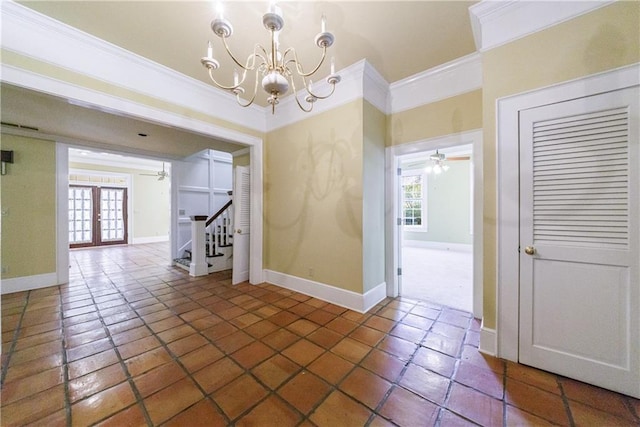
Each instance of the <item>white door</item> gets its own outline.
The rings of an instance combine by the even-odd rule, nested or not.
[[[640,398],[640,166],[638,126],[639,114],[638,105],[639,91],[637,87],[521,111],[520,118],[520,323],[519,362]]]
[[[249,280],[249,260],[250,238],[250,171],[249,167],[241,166],[236,166],[234,174],[233,194],[234,212],[233,261],[232,284],[236,284]]]

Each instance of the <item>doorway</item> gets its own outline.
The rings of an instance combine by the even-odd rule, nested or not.
[[[443,250],[442,254],[461,255],[455,252],[467,252],[463,255],[467,260],[438,261],[434,255],[422,254],[414,264],[418,264],[423,271],[413,274],[422,278],[429,277],[435,280],[436,272],[447,278],[454,278],[454,268],[447,269],[444,265],[453,265],[459,268],[466,262],[471,264],[471,269],[462,269],[471,283],[471,304],[465,307],[477,318],[482,318],[482,155],[482,130],[475,130],[467,132],[429,139],[387,148],[386,152],[387,176],[387,232],[388,249],[386,253],[388,296],[408,295],[406,291],[412,273],[410,267],[412,251]],[[428,159],[438,150],[438,154],[449,152],[450,157],[468,157],[469,169],[467,173],[468,195],[468,204],[464,214],[468,221],[468,225],[464,231],[470,235],[468,243],[460,244],[449,241],[442,245],[443,236],[435,237],[432,243],[416,243],[415,235],[405,235],[405,224],[413,226],[422,224],[417,224],[415,212],[411,212],[414,219],[408,222],[409,214],[403,211],[403,198],[402,183],[403,179],[402,164],[404,160],[421,157]],[[434,260],[434,265],[425,269],[423,260],[428,258]],[[445,191],[442,199],[436,203],[446,206],[448,202]],[[426,211],[425,221],[428,229],[430,212]],[[465,156],[459,150],[464,146],[467,151]],[[459,161],[450,161],[449,167]],[[415,209],[415,203],[406,208]],[[443,181],[430,178],[435,183]],[[437,231],[447,231],[441,228]]]
[[[128,240],[127,188],[118,188],[94,186],[87,186],[69,185],[69,240],[70,248],[119,244],[126,244]]]
[[[68,148],[67,197],[65,218],[68,222],[68,247],[72,249],[110,245],[141,244],[168,242],[171,223],[171,187],[170,178],[172,173],[170,164],[159,160],[129,156],[113,152],[99,152],[83,148]],[[166,260],[170,258],[167,251]]]
[[[426,300],[468,312],[473,312],[473,172],[471,159],[472,145],[456,146],[404,155],[399,158],[401,171],[400,192],[402,234],[400,247],[401,257],[402,279],[398,293],[404,297]]]

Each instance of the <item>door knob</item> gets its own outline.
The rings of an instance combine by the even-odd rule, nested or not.
[[[524,250],[526,254],[530,255],[534,255],[535,253],[535,248],[532,246],[526,246]]]
[[[237,234],[241,234],[242,233],[241,229],[237,229],[236,232]]]

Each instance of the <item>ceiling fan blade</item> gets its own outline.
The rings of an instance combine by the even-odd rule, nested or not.
[[[453,156],[452,157],[448,157],[445,159],[449,161],[464,160],[470,160],[470,156]]]
[[[145,176],[154,176],[154,177],[158,176],[157,172],[156,174],[154,174],[141,173],[138,175]]]

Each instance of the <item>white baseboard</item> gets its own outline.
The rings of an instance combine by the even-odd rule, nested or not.
[[[405,247],[428,248],[444,250],[449,250],[465,252],[472,252],[473,248],[473,244],[466,244],[454,243],[442,242],[424,241],[418,240],[404,239],[402,244],[404,248]]]
[[[479,352],[492,356],[497,357],[497,333],[495,329],[486,328],[483,324],[480,331],[480,339]]]
[[[5,294],[37,289],[57,285],[57,274],[55,273],[50,273],[6,279],[0,280],[0,293],[4,295]]]
[[[386,282],[381,283],[371,290],[364,294],[360,294],[325,284],[270,270],[264,270],[265,282],[288,289],[313,297],[359,312],[364,313],[386,297]]]
[[[163,236],[141,237],[137,238],[133,238],[132,243],[133,244],[145,244],[149,243],[168,242],[169,238],[168,234]]]

